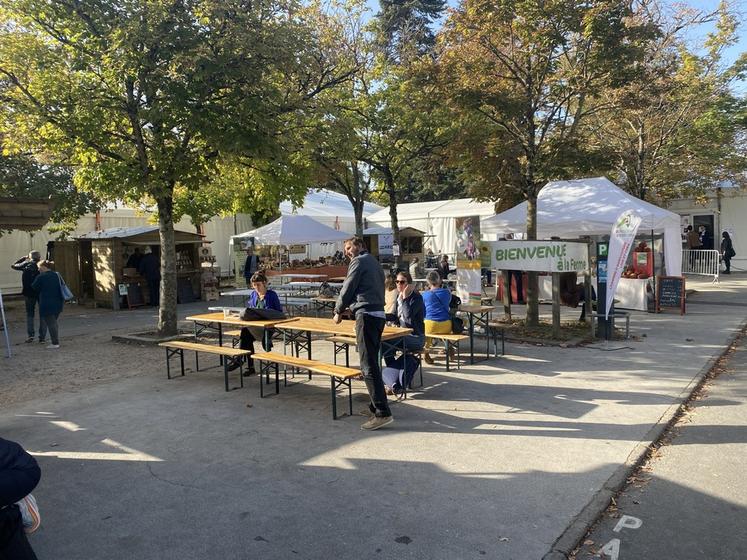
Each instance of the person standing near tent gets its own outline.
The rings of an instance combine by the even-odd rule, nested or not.
[[[159,260],[153,252],[150,246],[146,246],[138,267],[138,273],[145,278],[149,289],[149,305],[158,307],[160,296],[159,297],[161,274],[160,276],[160,264]]]
[[[35,311],[38,300],[37,294],[32,287],[32,283],[39,274],[38,264],[41,259],[40,251],[31,251],[28,256],[22,257],[10,266],[15,270],[22,272],[22,295],[24,296],[27,321],[27,337],[26,342],[31,343],[34,339],[34,319]],[[41,335],[41,324],[39,331],[40,337],[39,341],[43,342]]]
[[[246,251],[247,252],[247,256],[244,267],[244,275],[246,282],[247,287],[252,287],[251,280],[255,273],[259,272],[261,263],[261,261],[258,256],[254,254],[254,250],[252,245],[249,245]]]
[[[333,321],[338,325],[342,320],[341,314],[348,307],[355,316],[355,329],[361,369],[370,399],[368,411],[372,415],[360,428],[366,430],[376,430],[393,422],[393,418],[388,404],[380,364],[379,354],[381,346],[381,339],[386,320],[384,309],[384,272],[378,261],[366,249],[365,242],[360,238],[354,237],[345,241],[345,253],[350,259],[347,275],[335,305]]]
[[[730,262],[732,258],[736,255],[730,235],[726,230],[722,234],[722,239],[720,248],[721,250],[721,254],[725,267],[723,274],[730,274]]]
[[[694,231],[692,225],[688,225],[686,229],[687,232],[686,237],[688,249],[691,251],[690,256],[690,261],[691,269],[695,269],[696,256],[698,255],[693,251],[700,249],[702,246],[698,233]]]

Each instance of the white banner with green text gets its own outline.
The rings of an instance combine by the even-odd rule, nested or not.
[[[567,272],[574,271],[579,272],[589,270],[587,242],[565,241],[554,240],[548,241],[507,240],[490,242],[492,263],[498,270],[513,270],[547,272]]]

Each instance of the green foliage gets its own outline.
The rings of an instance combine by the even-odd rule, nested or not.
[[[632,64],[639,57],[641,39],[652,31],[630,21],[627,3],[611,0],[577,3],[558,1],[505,1],[469,0],[451,16],[441,37],[442,46],[440,64],[443,92],[459,118],[453,157],[467,172],[475,193],[479,198],[522,197],[532,200],[545,181],[577,175],[591,158],[580,138],[580,125],[589,112],[591,99],[604,87],[618,86],[633,75]]]
[[[84,214],[95,210],[99,205],[96,200],[86,193],[81,192],[73,186],[70,169],[65,167],[41,165],[30,157],[22,155],[10,156],[0,155],[0,197],[23,199],[40,199],[51,200],[55,206],[52,213],[50,230],[59,232],[63,235],[74,228],[79,217]]]
[[[624,187],[639,198],[660,201],[682,196],[699,196],[720,181],[742,182],[746,163],[743,139],[745,131],[743,119],[745,101],[731,94],[730,85],[743,74],[744,56],[728,69],[722,66],[723,51],[736,42],[737,18],[723,2],[712,14],[683,9],[669,16],[644,5],[634,17],[657,28],[660,32],[646,42],[637,79],[619,88],[605,90],[596,102],[600,108],[586,123],[589,141],[603,159],[599,164],[600,172],[613,173]],[[690,47],[686,38],[692,29],[705,22],[715,22],[715,31],[707,36],[703,45]]]
[[[421,55],[427,54],[435,46],[435,35],[432,29],[433,24],[441,17],[445,7],[445,0],[380,0],[380,11],[376,16],[375,24],[377,36],[377,44],[389,61],[398,62]]]

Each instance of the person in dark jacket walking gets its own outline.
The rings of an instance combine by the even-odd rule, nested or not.
[[[149,246],[145,246],[144,253],[140,260],[138,267],[138,273],[145,278],[148,285],[149,293],[149,305],[154,306],[159,306],[159,296],[161,275],[160,270],[160,263],[158,258]]]
[[[62,294],[60,276],[54,270],[54,262],[43,260],[38,264],[40,273],[31,285],[39,297],[39,306],[41,319],[39,340],[43,342],[46,337],[47,330],[49,331],[51,342],[46,348],[53,349],[59,348],[58,316],[63,311],[64,301]]]
[[[24,296],[27,321],[27,343],[33,342],[35,333],[34,324],[35,311],[38,300],[37,293],[32,289],[32,284],[35,278],[39,275],[38,264],[41,258],[40,251],[31,251],[28,256],[22,257],[10,266],[15,270],[22,272],[22,295]],[[41,336],[41,326],[39,330],[40,336],[40,342],[44,342]]]
[[[736,255],[736,254],[733,248],[733,244],[730,235],[726,230],[722,234],[722,239],[720,248],[723,261],[725,265],[725,270],[722,274],[730,274],[730,264],[732,257]]]
[[[41,472],[36,460],[21,447],[18,443],[0,438],[0,559],[19,560],[36,560],[36,556],[26,537],[19,508],[16,504],[30,493],[37,485],[41,476]]]
[[[342,321],[341,313],[348,307],[355,316],[355,329],[361,369],[371,402],[368,410],[372,416],[360,427],[365,430],[375,430],[392,423],[393,419],[387,400],[379,359],[382,335],[386,320],[384,309],[384,272],[378,261],[366,249],[365,242],[360,238],[354,237],[345,241],[345,253],[351,260],[347,274],[334,309],[334,322],[338,324]]]

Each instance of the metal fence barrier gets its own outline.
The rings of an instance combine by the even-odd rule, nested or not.
[[[713,277],[713,282],[719,282],[720,262],[720,253],[716,250],[693,250],[685,249],[682,253],[682,270],[683,274],[701,275]]]

